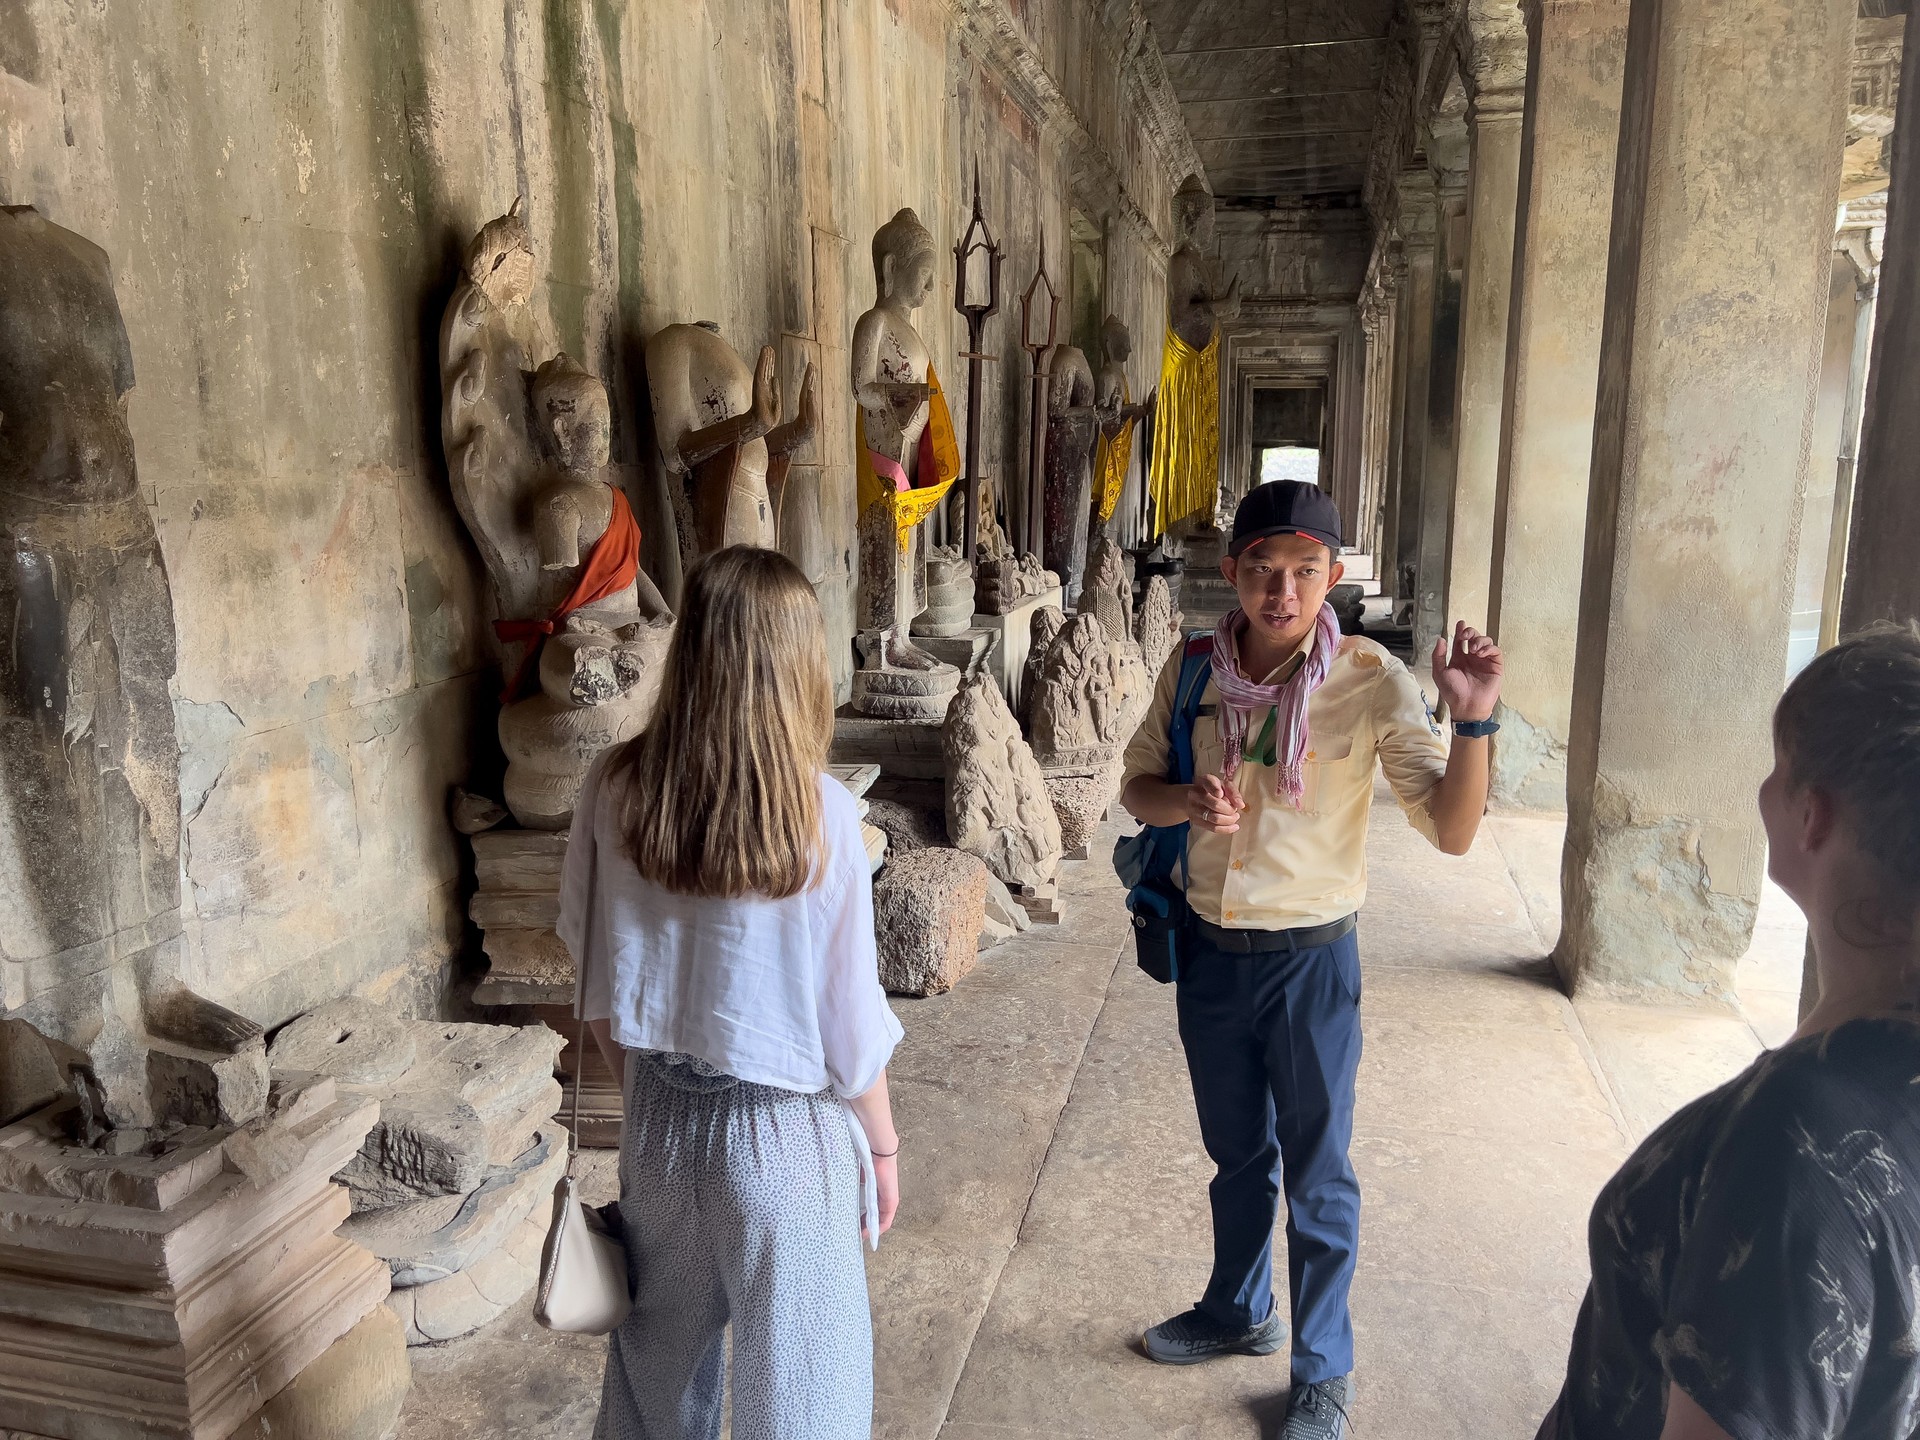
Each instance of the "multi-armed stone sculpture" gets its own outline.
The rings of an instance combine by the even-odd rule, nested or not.
[[[944,721],[941,744],[946,767],[946,814],[948,835],[954,847],[978,856],[998,879],[1014,889],[1042,887],[1053,882],[1061,855],[1061,832],[1038,764],[1013,715],[990,676],[981,673],[962,685]]]
[[[455,501],[487,566],[510,675],[498,726],[508,763],[504,796],[516,819],[529,828],[558,829],[567,825],[585,771],[600,750],[639,731],[651,713],[671,624],[665,603],[639,566],[639,528],[610,467],[610,409],[602,382],[563,354],[543,364],[528,386],[522,340],[532,276],[532,245],[517,202],[513,210],[484,227],[467,250],[466,277],[449,303],[442,329],[443,435]]]
[[[872,249],[878,295],[876,305],[857,319],[852,338],[851,371],[855,400],[859,557],[857,646],[861,660],[853,682],[853,706],[859,713],[882,718],[936,720],[942,716],[960,679],[959,671],[911,643],[911,624],[925,603],[925,578],[919,530],[958,475],[958,450],[951,421],[927,347],[911,321],[933,286],[935,241],[911,209],[902,209],[874,234]]]
[[[659,447],[667,473],[673,476],[683,562],[735,543],[777,548],[780,507],[792,454],[813,437],[817,424],[817,388],[811,364],[806,370],[796,417],[784,425],[778,422],[781,403],[776,351],[764,346],[753,371],[720,335],[716,324],[704,322],[667,326],[646,342],[647,377]]]

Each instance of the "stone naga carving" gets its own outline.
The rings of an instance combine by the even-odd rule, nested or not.
[[[917,636],[946,637],[964,634],[971,626],[974,611],[975,583],[972,571],[961,552],[961,545],[929,547],[926,566],[928,603],[912,623],[912,633]]]
[[[553,357],[528,381],[523,343],[535,259],[518,200],[508,213],[483,227],[467,250],[464,279],[450,300],[441,329],[442,427],[454,498],[486,565],[493,591],[496,635],[506,646],[510,677],[499,721],[499,736],[508,761],[504,799],[518,821],[529,828],[565,828],[586,769],[600,750],[637,732],[651,715],[672,620],[662,597],[638,564],[639,531],[610,462],[611,412],[603,383],[564,354]]]
[[[1109,640],[1096,616],[1081,613],[1069,619],[1047,652],[1032,700],[1030,729],[1034,754],[1044,770],[1080,770],[1109,765],[1129,738],[1152,692],[1138,648],[1131,639]]]
[[[0,1123],[66,1092],[77,1096],[76,1130],[83,1140],[167,1123],[239,1125],[258,1117],[267,1099],[261,1026],[193,992],[181,979],[179,752],[169,685],[175,669],[176,635],[167,566],[138,486],[125,398],[134,385],[132,358],[105,251],[26,206],[0,209],[0,488],[0,770],[0,1014],[26,1023],[0,1026]]]
[[[854,678],[853,705],[860,713],[890,718],[939,719],[959,682],[958,671],[911,643],[911,622],[925,604],[925,575],[919,527],[947,493],[958,473],[958,446],[927,348],[911,320],[933,287],[935,249],[933,238],[911,209],[902,209],[875,233],[872,248],[877,290],[877,303],[857,319],[851,345],[851,374],[855,401],[859,554],[858,602],[860,667]]]
[[[946,773],[946,813],[948,834],[954,847],[978,856],[1008,886],[1041,886],[1054,880],[1062,852],[1061,830],[1039,766],[1012,713],[991,676],[981,670],[962,685],[948,711],[941,734]]]
[[[817,428],[817,385],[811,363],[805,371],[796,417],[779,424],[781,400],[775,349],[763,347],[751,372],[711,321],[667,326],[648,340],[646,350],[648,384],[662,461],[677,481],[674,497],[683,559],[688,565],[698,556],[736,543],[778,548],[781,501],[792,454],[813,438]]]

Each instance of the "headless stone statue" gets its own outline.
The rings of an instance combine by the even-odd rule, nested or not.
[[[647,342],[647,373],[656,431],[665,468],[681,482],[675,493],[684,563],[733,543],[778,548],[780,502],[792,453],[813,437],[817,424],[817,389],[811,364],[806,371],[796,419],[779,425],[781,403],[775,350],[764,346],[752,372],[710,321],[667,326]]]
[[[1044,564],[1062,577],[1070,588],[1069,604],[1076,598],[1086,563],[1087,528],[1082,518],[1088,514],[1091,494],[1091,455],[1094,439],[1104,417],[1096,406],[1095,376],[1084,353],[1075,346],[1061,344],[1051,352],[1044,496],[1045,512]]]
[[[958,685],[959,673],[911,643],[911,623],[925,604],[923,552],[918,526],[945,495],[957,468],[957,451],[926,347],[911,320],[934,286],[934,240],[911,209],[903,209],[875,233],[872,246],[878,302],[857,320],[852,337],[851,372],[859,426],[859,670],[854,677],[854,707],[863,713],[894,718],[938,719]]]
[[[1191,516],[1210,527],[1218,503],[1219,429],[1219,340],[1221,323],[1237,317],[1240,306],[1237,277],[1222,291],[1211,254],[1214,241],[1213,199],[1197,175],[1188,177],[1174,197],[1173,207],[1178,243],[1168,265],[1169,328],[1163,354],[1150,478],[1156,534]]]
[[[442,328],[443,434],[455,500],[488,569],[509,682],[498,731],[508,761],[504,799],[523,827],[557,829],[567,826],[581,781],[598,751],[639,731],[651,714],[672,620],[657,589],[638,566],[639,529],[610,462],[611,414],[603,383],[566,355],[555,356],[528,383],[523,350],[534,258],[518,201],[507,214],[483,227],[467,251],[466,279],[451,298]]]
[[[177,652],[166,561],[138,487],[125,398],[134,383],[132,359],[104,251],[25,206],[0,209],[0,490],[0,703],[0,1015],[26,1024],[0,1024],[0,1122],[63,1091],[77,1096],[76,1135],[85,1140],[165,1123],[242,1124],[265,1108],[267,1076],[260,1026],[194,993],[181,980],[179,753],[169,688]]]

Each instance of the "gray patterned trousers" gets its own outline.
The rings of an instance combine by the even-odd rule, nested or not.
[[[859,1223],[859,1172],[844,1107],[829,1094],[806,1095],[713,1076],[642,1051],[627,1056],[626,1116],[620,1155],[621,1198],[635,1295],[634,1309],[610,1340],[596,1440],[716,1440],[722,1430],[723,1330],[732,1324],[732,1440],[870,1440],[872,1404],[872,1333]]]

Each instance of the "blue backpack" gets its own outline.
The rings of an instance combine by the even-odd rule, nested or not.
[[[1128,889],[1125,903],[1132,917],[1138,966],[1159,983],[1177,981],[1189,913],[1184,886],[1185,857],[1189,828],[1186,822],[1173,826],[1144,826],[1138,834],[1119,839],[1113,853],[1114,868]],[[1168,782],[1191,785],[1194,777],[1193,728],[1210,671],[1213,646],[1212,632],[1195,632],[1186,640],[1169,727]],[[1179,882],[1173,877],[1177,863],[1182,873]]]

